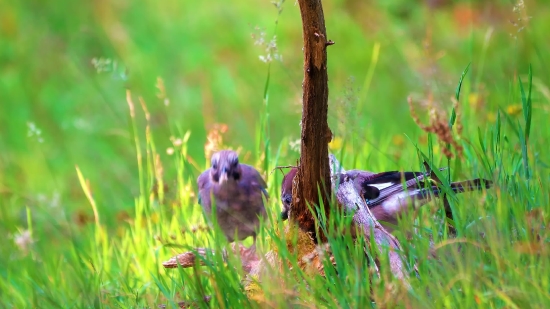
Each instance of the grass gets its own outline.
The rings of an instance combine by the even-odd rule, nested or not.
[[[82,4],[61,0],[54,4],[9,1],[6,9],[0,10],[0,90],[3,100],[0,117],[0,232],[7,238],[0,248],[0,306],[8,308],[90,308],[176,306],[178,301],[199,300],[211,294],[214,307],[318,307],[354,307],[545,308],[550,301],[548,232],[550,159],[547,153],[550,63],[545,59],[548,9],[543,3],[498,1],[485,5],[460,0],[432,10],[423,3],[404,1],[324,1],[328,37],[337,43],[329,48],[330,124],[336,138],[330,147],[345,167],[374,170],[421,169],[421,151],[434,166],[450,166],[452,180],[480,177],[495,180],[496,186],[486,192],[459,195],[451,199],[458,238],[450,238],[440,223],[444,213],[439,204],[427,205],[404,219],[396,235],[403,245],[408,266],[416,263],[420,276],[411,276],[412,291],[400,289],[382,264],[380,278],[370,277],[370,265],[361,248],[347,235],[330,234],[329,241],[337,267],[326,267],[325,279],[298,268],[299,259],[283,245],[280,235],[283,225],[275,219],[280,211],[279,190],[281,173],[268,173],[273,166],[294,164],[299,155],[293,146],[299,135],[302,62],[299,12],[292,2],[281,3],[282,12],[267,1],[222,3],[168,2],[102,2]],[[282,269],[261,284],[261,306],[244,291],[237,266],[220,263],[219,256],[210,257],[212,262],[199,269],[163,270],[161,262],[192,247],[224,247],[218,233],[205,230],[201,210],[196,203],[196,177],[208,165],[205,154],[215,146],[239,148],[241,160],[262,170],[269,186],[268,227],[262,230],[261,249],[273,248],[294,267]],[[455,114],[454,133],[464,153],[448,161],[436,135],[423,132],[412,119],[405,99],[411,92],[418,117],[427,124],[431,109],[447,121]],[[258,55],[279,54],[283,59],[263,64]],[[427,259],[431,241],[442,259]],[[350,218],[336,214],[332,218],[341,224]],[[275,32],[277,47],[266,50]],[[453,114],[452,96],[461,101]],[[264,44],[255,45],[264,32]],[[152,193],[155,182],[161,191]]]

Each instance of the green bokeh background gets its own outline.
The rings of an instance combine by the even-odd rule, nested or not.
[[[73,1],[8,1],[0,9],[1,40],[0,55],[1,131],[0,148],[1,187],[3,195],[22,197],[30,207],[42,207],[36,199],[37,194],[59,194],[64,207],[71,210],[84,206],[74,167],[79,164],[90,181],[101,204],[117,209],[125,209],[137,193],[135,153],[125,97],[127,89],[131,90],[135,101],[142,95],[152,115],[152,130],[160,149],[170,147],[170,135],[179,136],[190,130],[189,155],[203,167],[206,130],[214,123],[224,123],[230,126],[225,141],[230,146],[253,151],[259,117],[264,113],[263,90],[267,74],[267,65],[258,59],[265,49],[255,44],[250,34],[264,31],[268,41],[273,37],[278,11],[269,1],[197,2],[191,1],[98,1],[77,3]],[[507,1],[324,1],[328,37],[337,43],[329,48],[329,75],[331,127],[337,136],[348,138],[351,131],[358,133],[353,141],[357,147],[368,142],[384,149],[393,136],[406,133],[414,138],[419,132],[409,115],[406,97],[411,93],[433,93],[435,101],[447,111],[461,71],[471,62],[472,66],[465,84],[465,93],[481,93],[485,102],[475,112],[464,99],[464,115],[474,129],[500,106],[505,108],[509,103],[509,84],[516,75],[526,73],[530,62],[535,69],[535,78],[548,81],[547,38],[550,24],[545,17],[549,9],[539,1],[526,1],[521,10],[514,11],[514,3]],[[287,1],[278,20],[277,47],[283,60],[273,62],[269,90],[269,109],[272,147],[277,147],[284,138],[297,139],[299,134],[301,83],[302,75],[301,28],[298,5]],[[350,93],[359,94],[371,64],[374,43],[380,45],[380,53],[369,89],[358,102],[363,106],[359,115],[348,98]],[[114,71],[99,73],[91,63],[94,58],[110,59],[119,65]],[[167,109],[156,96],[157,76],[163,79],[170,105]],[[28,137],[28,122],[34,123],[42,132],[43,143]],[[291,163],[298,155],[284,157],[284,163]],[[341,121],[354,118],[352,129]],[[535,107],[543,102],[535,90]]]

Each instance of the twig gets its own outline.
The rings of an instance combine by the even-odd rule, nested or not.
[[[286,166],[278,166],[274,167],[270,173],[270,175],[276,170],[281,170],[282,173],[282,169],[289,168],[298,168],[298,166],[288,165]]]
[[[217,254],[213,250],[205,248],[196,248],[196,249],[177,255],[161,264],[166,268],[177,268],[179,264],[183,268],[195,267],[197,258],[199,258],[198,263],[201,266],[207,265],[204,262],[208,255],[212,255]],[[248,274],[259,262],[259,258],[256,252],[256,247],[254,246],[247,248],[240,244],[231,243],[231,248],[232,252],[239,257],[242,263],[243,270]],[[228,261],[228,255],[225,249],[222,252],[222,259],[224,263]]]
[[[195,250],[186,252],[175,256],[161,264],[166,268],[177,268],[179,264],[183,268],[194,267],[197,257],[197,255],[201,257],[198,262],[202,266],[206,265],[204,262],[204,258],[205,260],[209,251],[212,255],[215,253],[211,250],[206,248],[196,248]]]
[[[332,188],[336,195],[338,202],[348,211],[354,213],[353,221],[356,225],[361,227],[367,241],[370,239],[372,232],[378,249],[382,253],[383,247],[388,247],[389,262],[391,270],[395,277],[399,279],[409,288],[408,277],[404,268],[403,262],[399,254],[402,250],[398,240],[385,229],[377,220],[373,215],[363,199],[356,190],[352,181],[350,181],[346,176],[340,184],[340,175],[346,173],[334,155],[329,154],[329,158],[331,171]],[[380,274],[378,268],[376,273]],[[338,169],[338,173],[334,172]]]

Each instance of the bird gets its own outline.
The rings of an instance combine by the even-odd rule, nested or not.
[[[292,201],[292,190],[293,180],[298,170],[298,169],[294,167],[283,177],[281,188],[281,200],[283,204],[283,209],[281,214],[281,218],[283,221],[288,219],[290,208]],[[379,196],[379,189],[373,186],[363,186],[359,183],[354,183],[355,188],[357,189],[359,194],[365,198],[371,199],[375,198]],[[341,174],[340,181],[341,183],[344,179],[345,174]]]
[[[364,198],[367,205],[376,219],[382,223],[391,232],[401,214],[412,208],[417,208],[431,201],[433,197],[443,196],[447,207],[447,202],[444,191],[436,184],[441,182],[434,173],[430,171],[429,166],[425,165],[428,172],[410,172],[390,171],[378,173],[360,170],[350,170],[340,174],[340,183],[346,180],[352,181],[357,192]],[[281,216],[282,221],[288,219],[292,198],[292,187],[293,179],[297,172],[297,168],[292,168],[283,178],[281,186],[281,200],[283,205]],[[470,180],[450,183],[450,188],[453,192],[458,193],[469,191],[480,190],[484,187],[490,188],[492,184],[490,180],[478,178]],[[450,216],[450,208],[445,210]]]
[[[211,166],[200,175],[197,180],[199,192],[199,203],[204,210],[208,221],[212,223],[212,209],[214,203],[216,211],[214,215],[219,226],[229,242],[245,239],[252,235],[255,245],[257,232],[260,222],[260,217],[264,217],[266,213],[263,196],[268,201],[269,196],[266,183],[257,170],[252,166],[240,163],[236,152],[229,150],[222,150],[213,154],[211,160]]]

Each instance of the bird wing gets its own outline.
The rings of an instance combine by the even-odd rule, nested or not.
[[[421,186],[426,179],[426,175],[421,172],[407,172],[403,173],[399,172],[386,172],[384,173],[380,173],[378,177],[369,181],[365,181],[364,185],[374,186],[380,189],[380,195],[376,198],[367,201],[369,206],[372,207],[376,206],[398,193],[413,188]]]
[[[402,181],[408,181],[423,174],[420,172],[407,172],[391,171],[378,173],[374,173],[369,171],[351,170],[345,173],[345,176],[350,177],[353,181],[356,189],[366,200],[372,200],[380,197],[384,197],[382,193],[389,188],[396,185],[402,186]]]
[[[365,185],[375,186],[380,189],[380,195],[375,199],[368,200],[369,207],[373,207],[379,205],[386,200],[398,193],[415,188],[421,188],[424,186],[424,182],[428,181],[434,173],[430,171],[428,173],[420,172],[398,172],[395,171],[391,172],[385,172],[370,176],[370,179],[365,180]],[[426,197],[430,192],[422,190],[411,194],[419,194]],[[439,190],[436,184],[429,187],[431,191]],[[440,172],[448,168],[439,168]]]
[[[249,165],[244,164],[240,164],[242,173],[243,180],[252,182],[251,183],[251,185],[256,186],[260,189],[266,198],[267,200],[269,197],[269,195],[266,189],[267,189],[267,185],[263,178],[261,176],[259,172],[253,167]]]
[[[201,173],[197,179],[197,182],[199,190],[201,190],[207,187],[209,183],[210,177],[210,168]]]
[[[389,171],[386,172],[376,173],[376,174],[368,172],[364,173],[358,173],[356,177],[359,177],[364,185],[371,185],[375,186],[380,189],[396,184],[400,184],[403,180],[407,181],[424,174],[421,172],[411,172]]]
[[[210,194],[209,190],[204,190],[209,187],[210,181],[210,168],[208,169],[202,173],[201,173],[197,179],[198,189],[199,189],[198,202],[200,205],[204,205],[202,203],[203,199],[207,198],[208,200]],[[205,194],[208,196],[203,197],[203,194]]]

